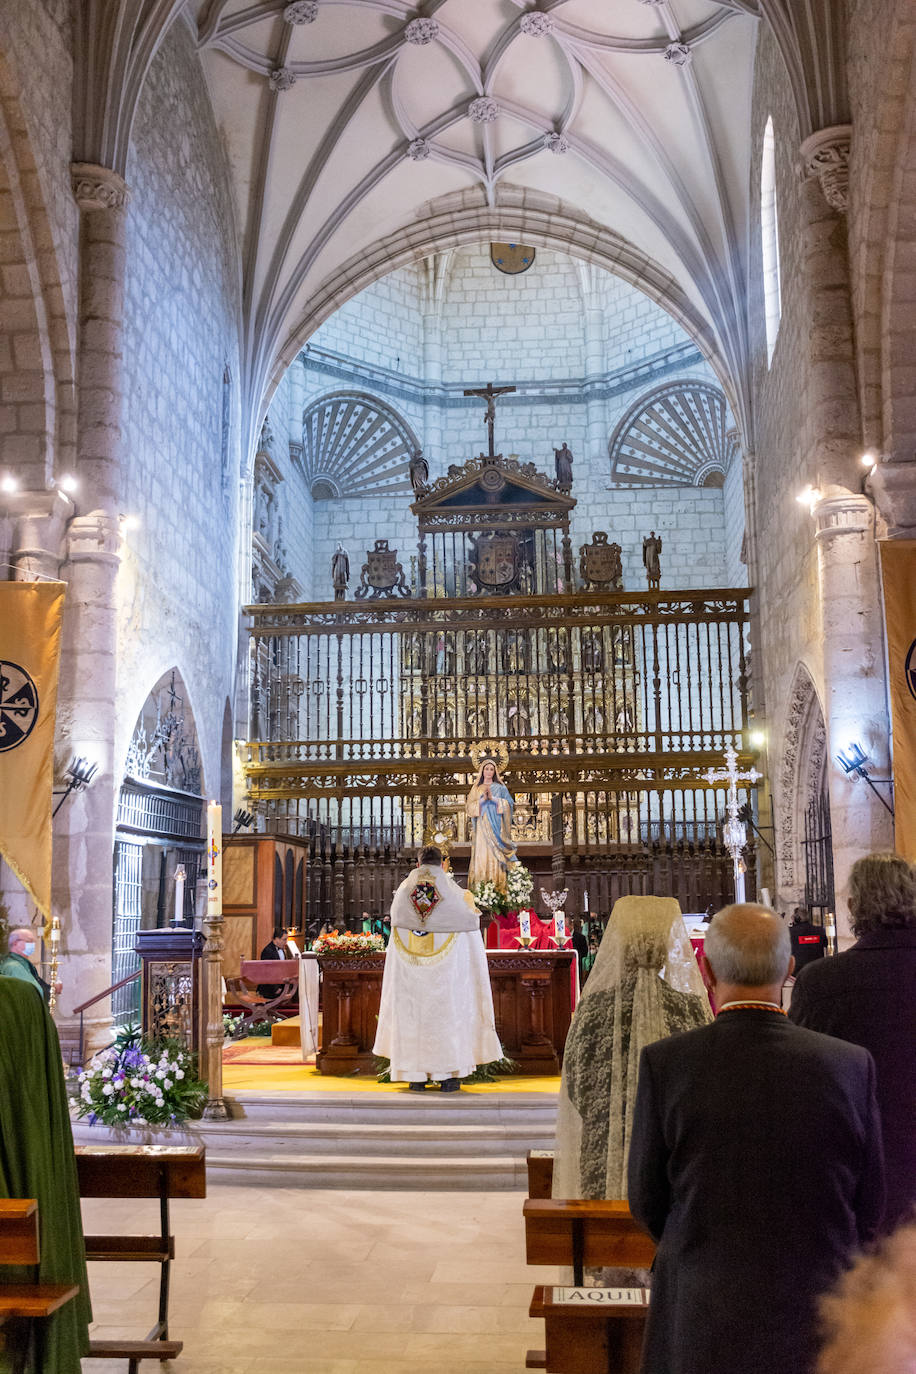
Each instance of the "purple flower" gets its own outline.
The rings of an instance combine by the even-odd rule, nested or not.
[[[96,1112],[90,1112],[88,1118],[90,1125],[94,1125],[98,1119]]]

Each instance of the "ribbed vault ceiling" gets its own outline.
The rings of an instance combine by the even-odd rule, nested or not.
[[[198,0],[194,8],[212,98],[227,141],[243,230],[249,382],[253,395],[265,387],[274,361],[307,318],[310,301],[329,293],[346,300],[355,266],[381,238],[405,240],[420,256],[436,251],[424,227],[424,207],[459,193],[485,207],[556,198],[589,229],[629,242],[631,256],[645,255],[648,275],[672,281],[715,347],[717,365],[739,414],[747,362],[746,265],[750,92],[757,27],[755,0],[496,0],[429,0],[420,7],[395,0]]]

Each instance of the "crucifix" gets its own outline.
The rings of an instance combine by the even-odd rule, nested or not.
[[[496,457],[494,442],[495,402],[495,397],[517,391],[515,386],[494,387],[492,382],[488,382],[486,388],[470,389],[465,389],[463,395],[468,396],[478,396],[487,400],[487,407],[485,415],[485,422],[488,427],[489,451],[487,456],[491,458]]]
[[[737,767],[737,751],[730,745],[725,751],[726,769],[710,769],[702,776],[707,783],[728,782],[727,808],[728,818],[723,829],[723,840],[733,859],[734,873],[735,903],[745,902],[745,880],[742,865],[742,852],[746,842],[746,829],[738,814],[737,786],[739,782],[756,783],[762,776],[754,767],[742,773]]]

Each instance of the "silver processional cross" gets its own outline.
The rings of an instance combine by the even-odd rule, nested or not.
[[[733,858],[735,898],[736,903],[745,902],[745,879],[741,864],[742,854],[746,841],[746,828],[738,815],[737,786],[739,782],[756,783],[762,776],[754,767],[744,772],[738,770],[736,749],[730,745],[725,751],[726,769],[709,769],[703,776],[705,781],[710,784],[728,781],[727,809],[728,817],[723,829],[724,843]]]

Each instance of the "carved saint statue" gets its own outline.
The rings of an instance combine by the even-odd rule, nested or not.
[[[662,540],[653,529],[648,537],[643,539],[643,562],[645,566],[649,590],[658,589],[660,585],[660,563],[659,556],[662,550]]]
[[[421,449],[416,449],[411,456],[409,467],[409,477],[412,488],[416,496],[420,496],[428,488],[429,471],[428,464]]]
[[[331,574],[335,600],[345,600],[350,573],[349,559],[348,554],[339,541],[331,560]]]
[[[570,491],[573,481],[573,455],[565,441],[560,449],[554,449],[555,459],[556,483],[559,490]]]
[[[471,822],[472,837],[468,879],[469,891],[480,882],[492,881],[499,891],[505,892],[509,868],[518,862],[511,836],[513,801],[492,760],[484,760],[466,802],[466,813]]]

